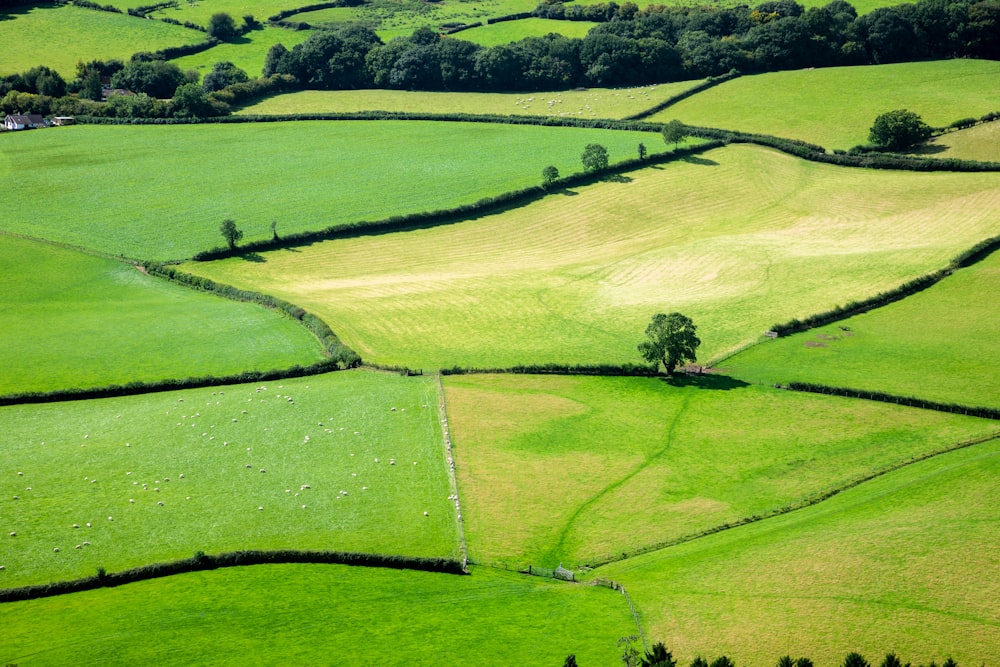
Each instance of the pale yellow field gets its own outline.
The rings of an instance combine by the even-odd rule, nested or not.
[[[995,233],[1000,202],[1000,174],[911,173],[849,169],[811,163],[753,146],[730,146],[689,160],[633,172],[629,178],[556,194],[524,207],[437,228],[332,241],[297,249],[264,253],[260,261],[229,260],[210,264],[186,264],[185,269],[225,282],[279,295],[322,316],[345,342],[370,361],[427,368],[545,363],[640,362],[635,348],[652,313],[678,310],[695,319],[703,342],[699,358],[705,360],[761,335],[774,322],[800,317],[884,290],[943,265],[956,253]]]
[[[686,81],[633,88],[613,89],[595,89],[533,93],[462,93],[383,90],[303,91],[274,96],[242,109],[240,114],[271,114],[388,111],[423,113],[451,113],[560,116],[590,118],[620,118],[641,112],[672,96],[697,85],[700,81]]]
[[[945,147],[941,153],[929,153],[931,157],[954,158],[984,161],[995,161],[1000,162],[1000,121],[994,121],[963,130],[946,134],[931,140],[928,144],[933,147]]]

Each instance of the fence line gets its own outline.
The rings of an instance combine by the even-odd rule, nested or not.
[[[762,337],[738,345],[724,352],[705,363],[703,367],[710,368],[715,367],[736,355],[746,350],[770,339],[770,337]]]
[[[598,578],[593,581],[593,585],[604,586],[621,592],[626,599],[636,625],[639,637],[642,643],[644,651],[648,651],[648,647],[639,616],[638,610],[624,586],[621,584],[612,580]]]
[[[439,411],[443,435],[443,439],[448,467],[449,484],[455,505],[460,552],[463,568],[468,566],[468,555],[458,489],[453,452],[450,436],[445,395],[440,370],[436,375],[439,394]]]

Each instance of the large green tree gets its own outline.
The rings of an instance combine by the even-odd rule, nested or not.
[[[869,135],[869,141],[873,143],[891,150],[898,150],[903,149],[926,140],[931,136],[931,129],[916,113],[903,109],[882,113],[875,120]]]
[[[681,121],[674,119],[663,126],[661,133],[665,143],[668,145],[673,144],[676,151],[680,143],[687,139],[688,134],[685,126]]]
[[[599,171],[607,168],[609,163],[608,152],[604,146],[599,144],[588,144],[585,148],[581,158],[582,163],[586,171],[590,172]]]
[[[238,37],[240,33],[238,29],[235,21],[230,14],[223,12],[219,12],[211,15],[207,28],[208,35],[222,41],[227,41]]]
[[[696,351],[702,341],[696,336],[697,327],[690,318],[678,312],[673,312],[668,315],[661,313],[654,315],[646,329],[647,340],[638,345],[638,350],[645,360],[654,363],[662,363],[668,375],[672,375],[678,366],[686,361],[696,361]]]

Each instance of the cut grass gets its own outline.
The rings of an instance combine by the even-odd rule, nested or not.
[[[1000,62],[984,60],[952,60],[872,66],[824,68],[770,73],[738,78],[707,90],[663,111],[649,120],[665,122],[675,118],[692,125],[715,127],[805,140],[832,149],[845,149],[867,142],[870,129],[877,115],[891,110],[905,108],[917,113],[931,126],[944,126],[957,120],[997,110],[997,81],[1000,77]]]
[[[120,398],[0,408],[0,447],[3,587],[90,576],[99,565],[110,571],[191,556],[196,550],[212,553],[245,549],[294,549],[356,551],[419,556],[453,556],[458,551],[455,509],[451,502],[437,406],[436,384],[432,378],[407,378],[362,371],[343,372],[294,380],[179,391]]]
[[[897,0],[853,0],[849,3],[856,8],[858,15],[867,14],[875,8],[893,6],[903,4]],[[637,0],[635,4],[642,8],[652,5],[660,5],[684,7],[692,6],[691,0]],[[731,7],[744,6],[747,4],[741,0],[715,0],[710,7]],[[802,0],[798,3],[806,8],[817,7],[822,7],[828,4],[827,0]],[[586,5],[601,4],[607,0],[573,0],[569,4]]]
[[[755,382],[774,383],[796,381],[872,390],[941,402],[1000,408],[1000,354],[996,329],[1000,311],[995,295],[1000,294],[1000,251],[981,262],[958,271],[931,288],[903,300],[841,322],[751,348],[724,363],[726,371]]]
[[[184,0],[177,3],[176,7],[168,7],[150,15],[157,18],[168,17],[182,22],[187,21],[207,27],[211,16],[216,13],[223,12],[230,14],[240,26],[243,22],[243,17],[249,14],[254,16],[260,22],[266,22],[266,18],[280,11],[292,8],[297,5],[306,4],[307,0],[300,2],[284,0]],[[111,0],[115,3],[133,2],[136,0]]]
[[[131,265],[33,241],[0,235],[0,368],[0,394],[100,386],[196,376],[236,374],[244,370],[268,370],[315,363],[324,357],[318,341],[297,322],[255,305],[234,302],[173,285],[145,275]]]
[[[333,225],[453,207],[541,183],[542,168],[555,164],[563,175],[582,170],[579,158],[586,143],[605,144],[613,162],[634,157],[638,142],[651,142],[650,133],[473,123],[343,121],[191,126],[79,126],[4,135],[0,155],[0,179],[20,184],[5,195],[2,229],[134,257],[161,259],[189,257],[199,251],[225,244],[218,230],[222,219],[234,218],[247,241],[271,238],[270,222],[276,221],[278,234],[321,229]]]
[[[641,612],[648,635],[664,640],[682,665],[698,654],[711,658],[724,652],[738,664],[767,665],[786,654],[807,656],[820,665],[838,665],[849,651],[859,651],[874,664],[892,650],[905,662],[924,664],[952,656],[960,665],[996,664],[1000,659],[996,630],[1000,623],[998,578],[983,574],[998,570],[997,546],[1000,505],[996,501],[996,481],[1000,472],[1000,442],[994,441],[926,460],[859,486],[813,507],[596,570],[594,574],[624,583]]]
[[[369,361],[430,369],[454,366],[505,367],[518,364],[640,362],[636,347],[652,314],[677,310],[695,319],[702,342],[698,357],[704,362],[742,343],[755,340],[775,322],[808,315],[851,299],[863,298],[945,265],[954,255],[996,232],[993,212],[1000,208],[1000,174],[909,173],[839,168],[802,161],[774,151],[750,146],[729,146],[688,160],[633,172],[627,178],[556,194],[524,207],[443,227],[319,243],[297,252],[265,252],[257,263],[240,260],[185,265],[185,270],[280,296],[321,315],[347,344]]]
[[[209,72],[215,63],[227,61],[246,71],[251,79],[261,76],[268,50],[274,45],[280,43],[290,50],[295,46],[305,41],[311,35],[310,31],[294,31],[277,28],[266,27],[261,30],[251,31],[234,42],[224,43],[202,52],[178,58],[172,61],[185,71],[193,69],[203,76]]]
[[[593,564],[747,517],[771,511],[841,485],[872,471],[963,440],[1000,431],[995,422],[870,402],[781,392],[710,376],[672,386],[662,379],[495,376],[450,376],[445,380],[449,419],[455,450],[470,559],[542,566]]]
[[[195,573],[80,594],[0,605],[4,636],[0,661],[23,664],[107,663],[112,655],[115,663],[170,665],[252,663],[258,664],[417,665],[558,665],[573,652],[581,665],[612,665],[617,657],[616,640],[637,630],[622,594],[601,587],[581,586],[476,567],[470,576],[326,565],[270,565]],[[73,641],[56,642],[69,628],[73,629]]]
[[[993,121],[967,129],[949,133],[929,140],[927,153],[930,157],[951,158],[984,161],[1000,162],[1000,121]]]
[[[543,116],[561,116],[591,118],[623,118],[653,107],[660,102],[697,85],[699,80],[623,89],[595,89],[533,93],[463,93],[374,90],[340,91],[302,91],[274,96],[239,110],[239,114],[280,114],[379,111],[395,111],[419,113],[456,113]],[[657,147],[658,138],[652,136],[647,146]]]
[[[473,28],[454,35],[455,38],[471,42],[488,47],[507,44],[531,37],[543,37],[551,33],[557,34],[572,38],[583,38],[597,23],[582,21],[570,21],[535,18],[530,18],[513,21],[507,21]]]
[[[74,78],[77,61],[119,59],[126,62],[133,53],[141,51],[154,51],[167,47],[204,42],[204,33],[179,26],[101,11],[96,11],[65,5],[60,7],[38,6],[5,9],[10,19],[0,21],[0,75],[21,72],[40,65],[45,65],[57,71],[68,81]]]

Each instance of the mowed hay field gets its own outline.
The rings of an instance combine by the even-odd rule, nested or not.
[[[880,468],[972,438],[1000,432],[996,422],[877,403],[778,391],[711,376],[672,385],[661,379],[575,377],[449,376],[445,382],[450,427],[455,450],[470,559],[488,564],[493,561],[546,567],[592,565],[750,516],[764,514],[840,486]]]
[[[621,118],[638,113],[697,85],[701,81],[687,81],[632,88],[526,93],[460,93],[381,90],[301,91],[273,96],[241,109],[238,114],[279,114],[378,111],[393,111],[417,113],[450,113],[561,116],[595,118]],[[645,144],[652,151],[662,148],[661,139],[651,135]]]
[[[565,175],[582,170],[580,156],[587,143],[605,144],[613,162],[635,157],[638,143],[658,138],[648,133],[474,123],[347,121],[168,126],[75,126],[43,132],[22,132],[0,137],[0,177],[20,183],[5,195],[2,229],[145,259],[187,258],[199,251],[225,245],[218,228],[223,219],[233,218],[248,240],[271,238],[271,222],[276,220],[278,235],[474,203],[483,198],[540,184],[542,168],[553,164]]]
[[[179,26],[118,14],[66,6],[32,6],[5,10],[7,20],[0,20],[0,75],[21,72],[42,64],[56,70],[68,81],[74,77],[77,61],[118,59],[126,61],[137,51],[155,51],[166,47],[198,43],[205,39],[204,33]]]
[[[131,265],[35,241],[0,235],[0,390],[0,394],[96,386],[199,376],[235,374],[245,370],[267,370],[314,363],[324,358],[318,341],[301,325],[282,315],[251,304],[233,302],[171,284],[144,274]]]
[[[194,573],[98,591],[0,605],[0,621],[5,629],[0,660],[27,665],[108,662],[171,665],[248,663],[260,664],[427,665],[558,665],[573,652],[581,665],[613,665],[618,658],[617,639],[636,632],[636,626],[623,595],[606,588],[571,584],[474,567],[471,576],[330,565],[268,565]],[[51,638],[63,636],[71,628],[73,641],[53,642]]]
[[[931,126],[939,127],[967,117],[977,117],[1000,108],[1000,62],[984,60],[952,60],[871,66],[825,68],[778,72],[742,77],[717,86],[685,100],[657,114],[651,120],[665,122],[675,118],[688,124],[767,134],[809,141],[831,149],[845,149],[867,142],[870,129],[877,115],[903,107],[918,114]]]
[[[636,347],[652,314],[679,310],[698,323],[702,362],[762,335],[773,323],[811,314],[853,298],[863,298],[945,265],[954,255],[996,232],[995,212],[1000,206],[1000,174],[926,174],[846,169],[805,162],[768,149],[733,145],[690,159],[630,173],[628,182],[611,181],[553,195],[518,209],[438,228],[325,242],[294,252],[263,252],[261,262],[231,261],[184,264],[186,271],[280,296],[322,316],[339,336],[367,360],[430,369],[455,365],[489,367],[547,363],[641,362]]]
[[[914,664],[940,663],[950,656],[962,666],[1000,663],[996,626],[1000,625],[1000,580],[991,575],[1000,567],[995,537],[1000,511],[996,498],[996,481],[1000,472],[1000,444],[996,440],[927,460],[848,490],[816,506],[596,570],[593,574],[624,583],[641,612],[647,634],[665,639],[682,665],[696,656],[728,655],[741,665],[769,665],[785,654],[809,656],[818,665],[839,665],[848,651],[859,651],[875,665],[889,651]]]
[[[196,551],[214,553],[245,549],[333,550],[444,557],[458,554],[457,519],[449,488],[435,382],[430,378],[409,379],[357,370],[279,382],[185,390],[120,398],[0,408],[4,428],[0,438],[0,566],[0,588],[91,576],[100,565],[110,571],[192,556]]]
[[[939,153],[929,153],[933,157],[941,157],[1000,162],[1000,121],[994,121],[963,130],[952,132],[932,139],[927,143],[931,149],[944,149]]]
[[[553,33],[572,38],[583,38],[597,23],[582,21],[571,21],[534,18],[507,21],[478,27],[463,31],[453,36],[459,39],[472,42],[484,46],[494,46],[506,44],[530,37],[544,37],[549,34]]]
[[[977,406],[1000,407],[1000,351],[997,344],[997,323],[1000,318],[1000,252],[996,252],[978,264],[961,269],[931,288],[903,300],[838,323],[760,345],[739,354],[724,364],[725,370],[747,380],[771,384],[798,381],[887,392],[941,402]]]
[[[274,44],[281,43],[290,50],[295,46],[305,41],[310,35],[311,31],[294,31],[280,28],[266,27],[264,29],[248,32],[233,42],[224,43],[202,52],[177,58],[172,61],[183,70],[195,69],[203,76],[211,71],[214,63],[229,61],[245,71],[252,79],[261,76],[267,52]]]

